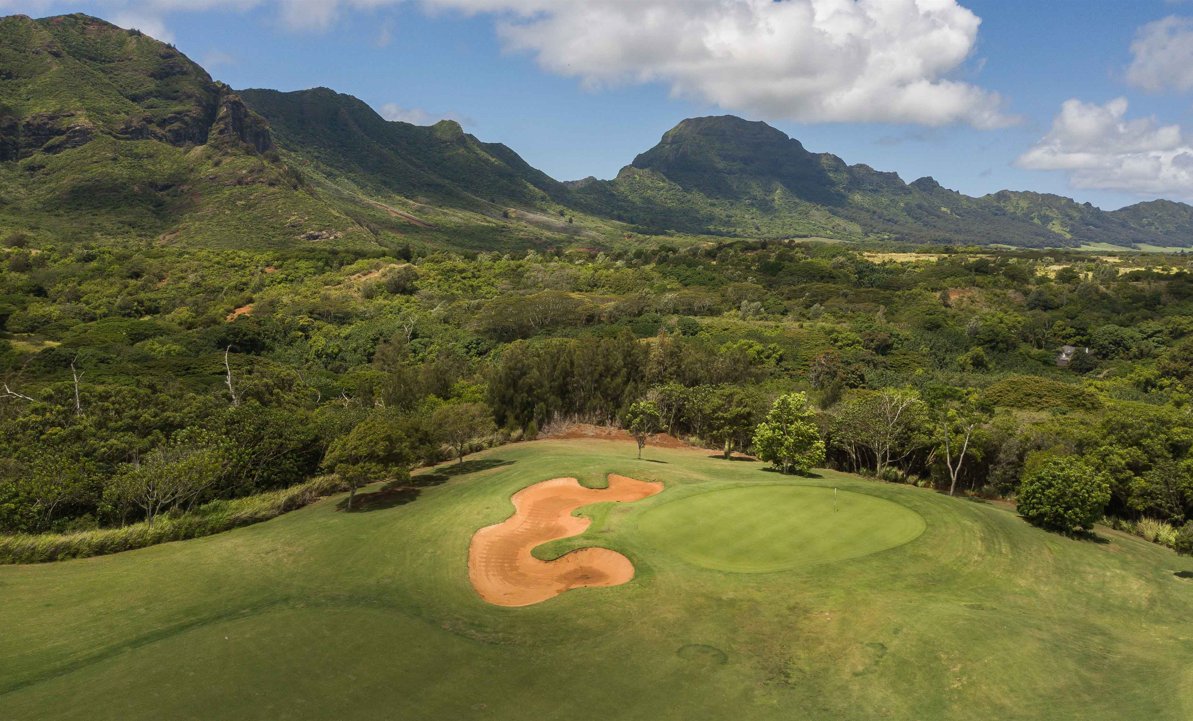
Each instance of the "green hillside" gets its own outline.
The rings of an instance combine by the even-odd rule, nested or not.
[[[685,119],[611,180],[557,181],[531,166],[505,145],[481,142],[450,120],[426,127],[385,120],[360,100],[323,88],[287,93],[258,89],[233,92],[171,46],[82,14],[34,20],[16,15],[0,23],[0,230],[66,241],[141,239],[203,247],[288,247],[318,244],[363,250],[415,245],[476,250],[616,246],[631,232],[634,236],[781,238],[798,237],[1051,247],[1186,247],[1193,243],[1193,207],[1163,200],[1108,213],[1065,197],[1004,191],[976,199],[944,188],[929,177],[907,184],[897,175],[812,152],[771,126],[730,116]]]
[[[313,196],[300,177],[277,158],[267,123],[247,109],[238,96],[172,47],[88,16],[72,15],[35,20],[19,16],[0,19],[0,64],[7,69],[0,92],[0,227],[50,240],[90,240],[150,238],[164,242],[218,247],[292,245],[313,239],[333,238],[347,246],[373,243],[361,226]]]
[[[504,447],[415,478],[411,491],[367,512],[345,513],[335,498],[267,523],[217,536],[108,557],[41,566],[0,568],[5,641],[0,646],[0,704],[6,719],[469,719],[899,719],[1184,720],[1193,715],[1193,596],[1187,560],[1140,540],[1101,530],[1101,543],[1048,535],[999,507],[831,472],[812,479],[783,478],[754,464],[710,459],[705,451],[647,449],[645,461],[635,461],[633,443],[549,441]],[[547,557],[595,543],[627,554],[637,575],[623,587],[573,590],[534,606],[505,609],[482,602],[469,583],[465,560],[472,533],[511,514],[510,494],[537,481],[567,475],[598,485],[609,471],[666,483],[664,492],[643,501],[580,510],[595,521],[584,535],[539,549]],[[775,552],[767,539],[784,532],[783,516],[835,513],[822,503],[805,508],[804,496],[828,497],[839,488],[841,524],[824,524],[795,561],[759,569],[737,562],[754,548]],[[733,543],[713,549],[714,563],[682,543],[699,527]],[[847,549],[831,536],[884,528],[890,513],[890,536]],[[679,519],[683,537],[666,533]],[[727,492],[735,504],[711,502]]]
[[[606,230],[600,223],[568,221],[549,200],[560,186],[503,146],[481,143],[450,122],[427,128],[384,121],[360,101],[323,90],[286,94],[248,90],[252,106],[170,45],[82,14],[34,20],[18,15],[0,20],[0,193],[0,231],[69,242],[144,240],[195,247],[244,248],[327,246],[364,252],[407,244],[506,247],[558,244]],[[530,210],[511,218],[510,207]]]
[[[1189,224],[1189,206],[1177,203],[1143,204],[1111,214],[1060,196],[1004,191],[977,199],[946,189],[930,177],[906,183],[895,173],[877,171],[865,165],[850,166],[835,155],[809,153],[798,141],[763,123],[726,116],[687,119],[665,134],[659,144],[639,156],[612,181],[585,180],[571,185],[578,205],[657,232],[672,230],[730,236],[773,237],[825,235],[849,239],[884,238],[913,242],[994,243],[1032,247],[1076,246],[1099,243],[1124,246],[1140,243],[1172,246],[1193,244],[1193,228]]]
[[[463,131],[457,122],[448,119],[427,127],[387,121],[361,100],[322,87],[313,90],[285,93],[269,90],[247,90],[239,92],[249,106],[268,120],[280,145],[315,165],[328,177],[343,177],[361,188],[380,193],[392,193],[425,202],[437,201],[468,206],[492,212],[510,204],[536,204],[562,193],[560,184],[530,166],[504,145],[483,143]]]

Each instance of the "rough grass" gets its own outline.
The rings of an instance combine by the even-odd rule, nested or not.
[[[197,538],[264,521],[304,506],[324,496],[343,490],[343,486],[337,477],[325,476],[285,489],[233,500],[213,501],[188,514],[162,516],[152,525],[142,522],[121,527],[62,534],[28,534],[0,535],[0,564],[31,564],[104,555],[137,549],[167,542]]]
[[[753,463],[720,461],[704,451],[647,449],[646,460],[636,461],[634,444],[604,441],[543,441],[503,447],[423,476],[400,502],[346,514],[332,498],[271,521],[210,537],[111,556],[46,565],[0,567],[0,716],[8,719],[358,719],[981,719],[1186,720],[1193,715],[1193,585],[1177,573],[1193,571],[1193,562],[1143,540],[1107,531],[1101,543],[1048,535],[996,506],[831,473],[819,479],[781,478]],[[648,514],[681,494],[776,484],[847,491],[896,503],[923,517],[926,530],[910,543],[857,558],[762,574],[726,573],[693,565],[646,539]],[[472,532],[510,515],[509,495],[546,477],[571,476],[599,485],[609,471],[667,483],[664,493],[635,504],[581,510],[602,515],[584,536],[551,545],[553,554],[595,543],[629,555],[638,572],[633,582],[616,588],[577,590],[526,609],[498,608],[481,602],[468,583],[465,561]]]

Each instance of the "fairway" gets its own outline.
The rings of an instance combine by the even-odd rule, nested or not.
[[[0,567],[0,717],[5,721],[341,719],[463,720],[860,721],[874,720],[1185,721],[1193,717],[1193,605],[1193,562],[1136,538],[1103,532],[1102,543],[1073,540],[1035,529],[999,507],[828,471],[814,478],[781,477],[754,463],[710,458],[706,450],[649,448],[640,462],[633,443],[593,440],[521,442],[417,475],[417,489],[399,505],[361,504],[362,512],[344,513],[335,497],[261,524],[214,536],[110,556],[36,566]],[[599,502],[577,507],[569,523],[584,531],[533,548],[534,557],[546,563],[581,548],[605,548],[633,563],[633,577],[617,586],[575,588],[524,607],[495,606],[479,596],[469,577],[469,548],[476,531],[510,519],[516,494],[544,479],[576,478]],[[665,486],[628,503],[600,502],[610,473]]]
[[[926,528],[921,516],[899,504],[859,493],[788,485],[769,486],[724,489],[664,502],[645,514],[639,523],[643,536],[653,547],[701,567],[736,573],[763,573],[855,558],[882,551],[914,540]]]

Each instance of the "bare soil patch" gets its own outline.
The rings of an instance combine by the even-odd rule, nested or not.
[[[254,303],[250,303],[235,309],[228,314],[226,318],[226,322],[232,323],[238,318],[242,316],[251,315],[254,309]]]
[[[625,430],[613,427],[579,423],[568,423],[552,427],[540,434],[539,438],[546,439],[597,439],[634,442],[633,436]],[[658,433],[650,436],[647,442],[647,446],[667,448],[691,448],[691,445],[670,434]]]
[[[612,550],[596,547],[578,549],[551,561],[542,561],[531,555],[534,548],[547,542],[582,534],[590,524],[590,520],[572,515],[578,508],[600,502],[633,502],[663,491],[663,483],[644,482],[611,473],[606,489],[586,489],[573,478],[557,478],[526,487],[512,496],[515,513],[502,523],[482,528],[474,534],[469,551],[469,573],[471,582],[482,599],[494,605],[517,607],[540,603],[574,588],[617,586],[631,581],[635,568],[627,557]]]

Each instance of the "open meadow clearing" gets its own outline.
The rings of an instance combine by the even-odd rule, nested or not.
[[[0,569],[0,616],[6,630],[0,649],[0,707],[4,720],[110,718],[703,719],[1188,719],[1193,712],[1193,562],[1138,539],[1103,531],[1102,542],[1071,540],[1030,527],[1011,512],[992,505],[830,472],[818,478],[791,478],[765,471],[761,463],[721,460],[702,450],[647,448],[645,460],[635,460],[633,443],[570,439],[508,445],[414,477],[417,489],[370,499],[367,488],[350,514],[332,498],[273,521],[215,536],[101,558]],[[533,484],[566,475],[599,487],[611,472],[665,484],[665,491],[629,502],[589,505],[578,512],[592,521],[583,534],[538,547],[540,559],[591,546],[606,547],[632,560],[635,577],[623,586],[574,589],[533,605],[510,609],[482,601],[468,579],[468,548],[475,531],[511,517],[510,495]]]

